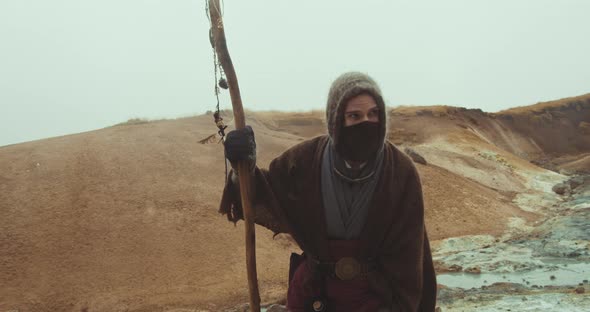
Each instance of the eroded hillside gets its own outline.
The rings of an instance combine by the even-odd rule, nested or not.
[[[394,109],[390,112],[392,121],[391,139],[400,144],[409,142],[417,144],[429,141],[438,136],[451,137],[458,140],[465,140],[474,136],[481,140],[496,146],[521,158],[550,166],[553,161],[559,162],[559,158],[568,158],[570,162],[583,158],[585,154],[590,153],[590,94],[581,96],[516,108],[495,113],[487,113],[477,109],[469,109],[446,106],[420,107],[402,107]],[[425,125],[433,125],[427,129],[423,129]]]

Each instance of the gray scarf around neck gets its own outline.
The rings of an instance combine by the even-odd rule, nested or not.
[[[321,168],[321,178],[322,194],[328,235],[330,239],[357,239],[365,225],[368,213],[368,208],[380,175],[383,164],[383,147],[378,151],[375,158],[370,161],[361,169],[355,171],[347,168],[344,161],[335,150],[331,139],[324,151]]]

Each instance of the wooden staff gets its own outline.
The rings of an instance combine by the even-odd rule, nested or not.
[[[247,161],[242,161],[238,163],[238,172],[241,196],[241,200],[245,224],[246,258],[247,271],[250,299],[250,311],[260,312],[260,300],[257,277],[256,262],[255,238],[254,212],[251,206],[251,180],[250,167]],[[232,104],[235,124],[236,129],[241,129],[245,127],[245,119],[237,77],[227,47],[223,22],[220,12],[219,0],[209,0],[209,11],[211,22],[211,32],[218,59],[226,75]]]

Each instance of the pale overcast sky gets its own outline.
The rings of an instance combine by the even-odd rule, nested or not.
[[[492,111],[590,92],[590,0],[436,0],[428,1],[356,0],[225,0],[225,19],[228,44],[238,75],[245,108],[260,110],[302,110],[323,108],[330,83],[340,73],[351,70],[367,72],[381,84],[388,105],[455,105]],[[9,144],[101,128],[132,118],[173,118],[199,114],[214,108],[212,51],[208,39],[208,20],[205,13],[205,0],[1,0],[0,8],[0,146]],[[222,108],[230,108],[229,96],[222,98]]]

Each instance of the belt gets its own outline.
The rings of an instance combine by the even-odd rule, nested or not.
[[[353,257],[344,257],[335,262],[325,262],[309,257],[307,262],[311,264],[312,270],[320,273],[325,276],[345,281],[359,279],[366,279],[368,273],[376,270],[378,264],[373,260],[361,261]]]

